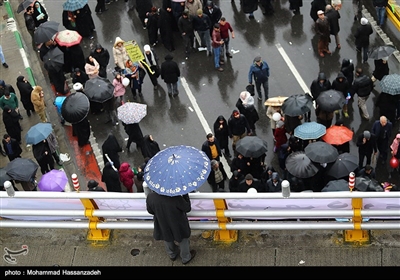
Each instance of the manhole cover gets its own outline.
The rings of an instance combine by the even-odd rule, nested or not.
[[[132,249],[131,252],[132,257],[133,256],[137,256],[140,252],[140,250],[138,249]]]

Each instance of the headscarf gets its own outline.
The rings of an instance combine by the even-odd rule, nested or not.
[[[242,91],[240,95],[240,99],[241,99],[244,106],[246,107],[252,105],[254,105],[254,99],[248,91]]]

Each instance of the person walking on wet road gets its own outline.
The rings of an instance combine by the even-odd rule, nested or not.
[[[326,55],[323,53],[331,54],[331,51],[329,51],[330,34],[331,34],[330,28],[330,24],[327,17],[326,18],[323,10],[320,10],[317,12],[318,18],[315,23],[315,30],[319,37],[318,40],[318,52],[320,57],[324,57]]]
[[[220,27],[219,23],[216,23],[213,28],[212,35],[212,44],[214,56],[214,66],[216,70],[222,72],[224,69],[220,66],[224,64],[223,57],[221,57],[221,47],[224,43],[224,42],[221,37],[220,32]]]
[[[370,44],[369,39],[370,36],[373,32],[371,25],[365,17],[362,17],[360,21],[361,24],[357,29],[354,35],[355,39],[356,50],[357,52],[361,52],[362,50],[362,59],[363,63],[367,63],[368,58],[369,44]]]
[[[161,65],[161,78],[163,79],[167,86],[168,94],[170,97],[175,97],[179,94],[178,87],[178,80],[180,76],[180,70],[178,65],[174,60],[173,62],[173,57],[170,53],[165,56],[165,60]]]
[[[179,254],[183,264],[188,264],[196,255],[196,250],[190,250],[190,241],[191,231],[188,218],[187,217],[187,213],[191,211],[191,202],[188,194],[173,197],[161,195],[152,191],[146,198],[146,206],[148,213],[153,214],[154,226],[153,236],[155,240],[163,240],[167,254],[168,254],[171,261],[175,261]],[[177,246],[175,242],[179,244]]]
[[[358,135],[356,142],[357,148],[358,146],[359,169],[363,168],[364,164],[364,158],[366,158],[366,164],[369,165],[371,164],[371,160],[373,152],[376,155],[378,151],[377,147],[376,138],[375,134],[374,134],[367,130],[365,130],[362,134]]]
[[[383,165],[384,164],[385,164],[387,159],[389,148],[389,141],[391,138],[393,125],[392,124],[387,118],[386,116],[382,115],[379,120],[375,121],[372,127],[371,132],[376,135],[377,139],[376,139],[378,151],[379,151],[379,159]]]
[[[265,100],[267,100],[269,95],[269,89],[268,80],[270,75],[269,66],[266,61],[262,60],[261,56],[257,56],[254,60],[252,65],[250,67],[248,75],[249,84],[252,85],[253,83],[253,76],[254,78],[255,84],[258,95],[258,100],[262,102],[262,98],[261,87],[262,86],[264,90]]]
[[[371,79],[371,78],[364,74],[362,68],[357,68],[355,78],[352,87],[352,91],[356,94],[358,95],[358,106],[360,109],[362,113],[362,118],[366,120],[369,120],[369,114],[367,109],[366,102],[373,88],[373,83]]]

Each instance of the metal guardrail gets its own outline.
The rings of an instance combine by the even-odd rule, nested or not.
[[[355,241],[359,242],[369,240],[368,230],[400,230],[400,192],[351,192],[304,193],[291,193],[290,198],[284,198],[281,193],[189,193],[192,204],[192,211],[188,213],[191,228],[199,230],[215,230],[214,239],[218,241],[231,242],[236,240],[238,230],[344,230],[349,241]],[[113,229],[153,229],[152,215],[145,210],[145,193],[110,193],[88,192],[16,192],[14,197],[8,197],[6,192],[0,192],[0,217],[7,217],[0,220],[0,228],[64,228],[85,229],[89,230],[88,240],[105,241],[109,239],[109,231]],[[322,201],[333,199],[350,202],[352,206],[347,209],[334,209],[286,208],[266,207],[262,209],[245,209],[249,201],[257,202],[265,200],[292,206],[297,202],[306,200],[317,204]],[[141,209],[102,209],[96,204],[113,200],[134,201],[140,204]],[[34,205],[39,199],[42,205],[46,205],[46,201],[66,201],[71,203],[71,207],[67,209],[42,209],[36,205],[29,208],[29,200]],[[388,198],[390,203],[382,209],[363,209],[363,199],[378,203]],[[19,198],[24,200],[24,206],[18,209],[7,207],[12,201],[18,205]],[[232,202],[247,201],[241,209],[235,209]],[[28,220],[21,218],[30,216],[41,217],[34,220]],[[45,220],[50,217],[59,217],[63,220]],[[206,209],[199,208],[200,202],[205,202]],[[83,204],[78,206],[82,209],[77,209],[76,200],[80,200]]]

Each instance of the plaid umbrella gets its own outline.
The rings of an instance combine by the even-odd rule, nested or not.
[[[326,134],[326,127],[323,125],[319,123],[315,122],[306,122],[296,127],[294,131],[294,136],[304,140],[318,139],[319,138]]]
[[[63,10],[68,11],[75,11],[81,9],[87,4],[88,4],[88,0],[67,0],[63,5]]]
[[[384,76],[380,82],[381,91],[392,95],[396,95],[400,94],[400,75],[395,73],[393,74],[391,74]]]
[[[147,105],[133,102],[127,102],[117,108],[117,113],[118,119],[119,119],[126,124],[139,123],[147,114]]]

